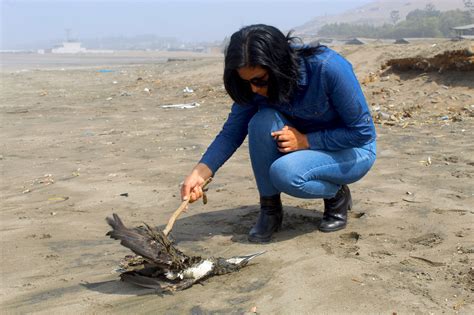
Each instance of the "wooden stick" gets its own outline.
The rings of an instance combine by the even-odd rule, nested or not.
[[[173,214],[169,220],[164,230],[163,229],[163,234],[166,236],[170,233],[176,220],[184,210],[189,203],[189,197],[186,201],[185,199],[178,208]],[[212,177],[209,177],[204,183],[202,187],[203,191],[205,189],[208,184],[212,181]]]

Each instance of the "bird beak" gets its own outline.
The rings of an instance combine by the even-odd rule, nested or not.
[[[244,266],[251,260],[254,258],[263,254],[267,252],[266,251],[262,251],[260,252],[248,255],[242,256],[235,256],[228,259],[226,261],[229,263],[237,265]]]

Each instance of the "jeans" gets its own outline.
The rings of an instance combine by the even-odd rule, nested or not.
[[[248,126],[249,148],[252,166],[260,196],[272,196],[283,192],[289,195],[300,198],[333,198],[343,184],[349,184],[360,180],[370,169],[375,162],[376,154],[376,141],[359,147],[335,151],[311,150],[301,150],[288,153],[281,153],[278,149],[277,142],[271,137],[271,132],[279,130],[288,125],[294,127],[289,119],[276,110],[269,108],[261,108],[252,118]]]

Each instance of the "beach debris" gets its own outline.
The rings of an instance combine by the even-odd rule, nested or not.
[[[375,73],[373,72],[369,72],[369,73],[366,77],[361,80],[361,84],[366,85],[370,83],[376,82],[379,78],[379,76]]]
[[[45,186],[50,185],[55,183],[55,180],[52,174],[45,174],[41,177],[39,177],[29,181],[25,185],[21,187],[23,189],[22,192],[24,194],[32,192],[35,188],[33,188],[35,186]],[[27,186],[28,186],[32,187],[32,188],[27,188]]]
[[[142,90],[150,95],[151,93],[151,89],[147,88],[144,88],[144,90]]]
[[[391,115],[387,113],[380,111],[378,111],[377,114],[377,118],[381,120],[389,120],[391,119]]]
[[[105,100],[110,101],[114,98],[110,97],[109,97]]]
[[[130,197],[129,196],[128,192],[124,193],[121,193],[120,196],[126,197]]]
[[[200,106],[200,104],[196,102],[191,102],[193,103],[174,104],[170,105],[161,105],[162,108],[168,108],[185,109],[190,109],[195,108]]]
[[[453,305],[453,310],[458,311],[459,311],[464,304],[466,304],[466,301],[463,299],[459,300],[456,304]],[[455,295],[454,297],[456,297]]]
[[[458,254],[473,254],[474,252],[474,247],[468,248],[466,248],[462,246],[457,246],[457,248],[456,249]]]
[[[461,238],[469,235],[469,234],[466,230],[462,230],[455,233],[456,238],[457,237]]]
[[[412,193],[410,194],[407,193],[408,196],[401,199],[404,201],[410,203],[426,203],[430,201],[430,199],[426,198],[419,197],[415,196],[416,195]]]
[[[361,284],[359,285],[364,285],[364,282],[363,281],[356,278],[351,278],[351,280],[355,282]]]
[[[46,185],[54,184],[55,181],[53,175],[51,174],[46,174],[42,177],[38,178],[33,181],[36,183]]]
[[[187,86],[183,89],[183,93],[192,93],[195,91]]]
[[[26,109],[22,110],[21,109],[19,110],[8,111],[5,113],[10,114],[22,114],[27,113],[30,111]]]
[[[125,91],[122,91],[120,94],[120,96],[131,96],[131,94]]]
[[[420,160],[419,163],[421,163],[425,165],[426,166],[430,166],[432,163],[431,157],[429,155],[428,158],[425,160]]]
[[[54,196],[49,198],[48,197],[48,201],[65,201],[69,199],[69,197],[67,196]]]
[[[96,71],[99,73],[107,73],[114,72],[114,70],[108,69],[100,69]]]
[[[113,229],[106,234],[113,239],[120,240],[121,245],[126,247],[139,256],[132,256],[121,263],[120,276],[123,281],[145,288],[153,289],[158,293],[177,291],[186,289],[199,282],[213,276],[235,272],[246,266],[252,258],[262,255],[264,251],[249,255],[241,256],[235,256],[230,258],[214,257],[206,258],[198,256],[188,256],[175,247],[163,232],[146,224],[135,228],[127,228],[116,213],[111,217],[107,217],[107,222]]]
[[[430,265],[431,266],[436,267],[445,266],[445,263],[440,262],[436,262],[428,259],[426,258],[415,256],[410,255],[409,257],[415,259],[422,261]]]
[[[118,84],[118,81],[113,81],[112,83],[115,85],[116,84]]]

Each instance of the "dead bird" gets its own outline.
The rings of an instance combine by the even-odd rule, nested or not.
[[[205,258],[198,256],[188,256],[175,247],[169,239],[161,231],[146,224],[135,228],[127,228],[116,213],[112,218],[107,216],[106,221],[113,228],[106,235],[116,240],[140,257],[129,257],[130,264],[124,263],[127,267],[120,277],[124,281],[143,287],[154,289],[158,292],[175,291],[187,289],[196,283],[213,276],[225,274],[237,271],[248,264],[250,260],[264,253],[264,251],[249,255],[227,258]]]

